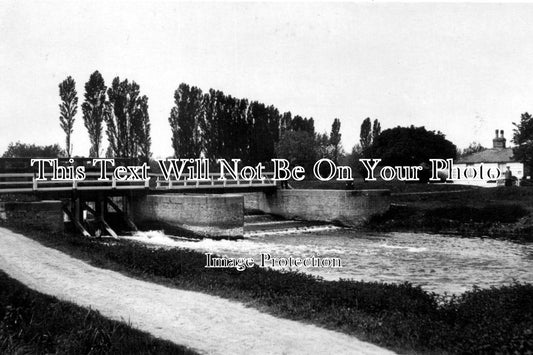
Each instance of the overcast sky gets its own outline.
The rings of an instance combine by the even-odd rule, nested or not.
[[[334,117],[341,118],[343,144],[348,151],[358,140],[361,121],[367,117],[379,119],[384,129],[402,125],[423,125],[432,130],[440,130],[461,149],[474,140],[490,147],[495,129],[503,129],[509,141],[513,126],[523,112],[533,110],[533,4],[461,4],[291,3],[244,3],[48,2],[1,1],[0,9],[0,155],[11,141],[43,144],[64,143],[64,134],[59,125],[58,84],[69,75],[75,79],[81,104],[83,100],[83,86],[94,70],[99,70],[109,85],[115,76],[136,81],[149,99],[149,112],[152,125],[152,150],[156,158],[172,155],[168,116],[173,103],[173,92],[182,81],[205,90],[215,88],[228,94],[275,105],[280,111],[314,118],[317,131],[329,131]],[[89,143],[80,108],[74,128],[74,155],[88,155]]]

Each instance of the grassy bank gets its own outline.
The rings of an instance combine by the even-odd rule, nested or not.
[[[279,272],[266,269],[254,268],[241,272],[231,269],[205,269],[205,254],[193,251],[177,249],[168,250],[155,249],[120,241],[114,244],[106,244],[76,236],[56,235],[28,231],[24,233],[49,246],[55,247],[98,266],[112,269],[140,278],[174,287],[204,292],[240,301],[275,315],[311,323],[351,334],[385,347],[404,352],[467,353],[488,351],[521,352],[533,349],[531,330],[533,326],[533,286],[520,284],[489,290],[474,290],[457,297],[446,299],[408,284],[398,285],[348,281],[325,281],[309,275]]]
[[[457,192],[432,191],[431,193],[392,193],[392,205],[389,211],[384,215],[374,217],[366,227],[375,231],[406,231],[444,233],[452,233],[467,236],[503,238],[520,241],[533,241],[533,187],[499,187],[495,188],[480,188]]]
[[[123,323],[106,319],[97,312],[80,307],[37,292],[30,289],[0,271],[0,353],[5,354],[197,354],[179,345],[157,339],[148,334],[136,330]]]

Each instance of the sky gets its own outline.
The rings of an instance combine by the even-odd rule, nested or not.
[[[181,82],[207,89],[213,88],[234,96],[274,105],[281,111],[314,118],[317,132],[329,132],[334,118],[340,118],[343,145],[348,152],[358,140],[361,122],[367,117],[379,120],[383,129],[413,125],[441,132],[459,148],[465,148],[472,140],[491,148],[495,129],[502,129],[510,142],[514,122],[519,122],[521,113],[533,110],[533,4],[512,4],[336,3],[316,2],[272,3],[200,2],[50,2],[1,1],[0,9],[0,154],[14,141],[39,144],[64,144],[65,136],[59,125],[59,83],[70,75],[76,82],[80,106],[83,101],[84,84],[95,70],[100,71],[108,85],[116,76],[138,82],[142,94],[149,96],[153,157],[160,158],[172,156],[171,136],[168,118],[173,102],[173,93]],[[79,107],[73,134],[73,155],[88,155],[90,145]]]

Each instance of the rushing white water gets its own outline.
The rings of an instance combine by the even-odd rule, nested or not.
[[[349,229],[331,228],[313,230],[311,226],[312,233],[290,230],[258,233],[250,233],[242,240],[220,240],[204,239],[199,241],[189,239],[170,237],[156,231],[139,233],[129,239],[158,246],[187,248],[203,252],[210,252],[229,257],[252,257],[257,260],[261,253],[269,253],[274,257],[339,257],[342,261],[342,268],[298,268],[299,271],[311,273],[330,280],[342,278],[368,281],[401,282],[407,281],[437,293],[460,293],[470,289],[475,285],[483,288],[508,284],[514,281],[533,282],[533,244],[521,244],[500,240],[408,233],[395,233],[363,234]]]

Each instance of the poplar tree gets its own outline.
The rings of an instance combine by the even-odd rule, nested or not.
[[[202,102],[203,106],[203,119],[199,122],[201,131],[201,138],[204,151],[205,157],[212,160],[218,158],[218,143],[219,137],[218,132],[217,111],[216,107],[217,105],[216,90],[210,89],[208,93],[204,94]]]
[[[329,138],[329,144],[331,145],[332,149],[332,159],[337,165],[339,158],[339,154],[340,156],[342,148],[341,145],[341,136],[340,129],[341,123],[339,119],[335,118],[333,122],[331,132]]]
[[[149,118],[148,109],[148,97],[144,95],[138,100],[138,106],[134,113],[133,131],[135,139],[137,156],[144,162],[149,162],[151,155],[151,138],[150,134],[151,126]]]
[[[106,99],[106,88],[104,80],[101,74],[96,70],[90,77],[88,82],[85,85],[84,103],[82,105],[84,124],[88,132],[91,145],[89,156],[94,157],[99,157],[100,155],[103,130],[103,122],[105,117]]]
[[[372,134],[371,130],[372,126],[371,121],[369,117],[368,117],[362,122],[360,130],[360,145],[364,155],[364,153],[366,152],[371,145],[372,141]]]
[[[203,120],[204,113],[202,92],[199,88],[182,83],[179,85],[174,94],[174,100],[175,104],[172,108],[168,119],[172,133],[172,145],[175,157],[186,158],[199,158],[202,151],[201,126],[200,122]]]
[[[151,142],[150,133],[150,124],[148,112],[148,98],[145,96],[140,96],[140,87],[135,81],[129,82],[128,80],[120,81],[120,77],[116,77],[113,81],[111,86],[108,90],[108,96],[109,100],[106,104],[105,113],[105,119],[107,126],[106,134],[107,133],[110,149],[113,153],[115,157],[129,157],[147,159],[150,157],[150,146]]]
[[[60,125],[66,135],[66,151],[67,157],[70,157],[72,152],[71,136],[73,131],[73,127],[77,110],[78,99],[76,90],[75,89],[75,82],[70,75],[64,81],[59,84],[59,93],[61,100],[59,107],[60,109]]]
[[[375,141],[377,137],[381,134],[381,126],[379,121],[377,120],[379,119],[375,119],[373,123],[372,132],[372,141]]]

